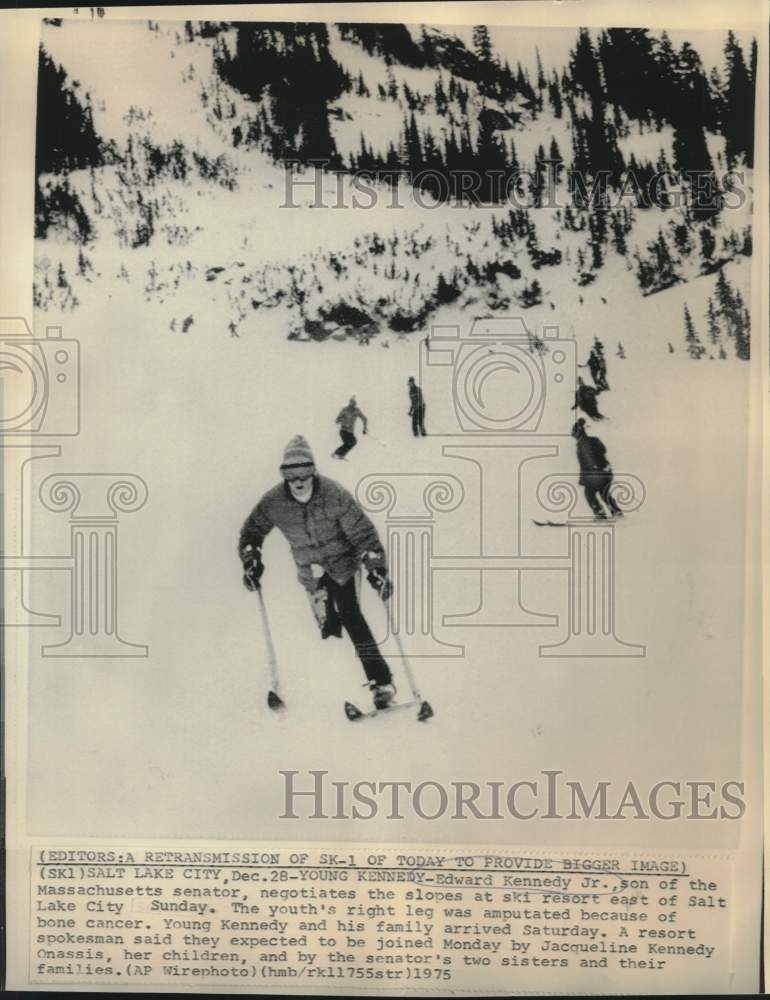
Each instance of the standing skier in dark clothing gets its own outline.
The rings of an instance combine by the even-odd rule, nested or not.
[[[584,488],[586,499],[596,518],[604,520],[608,517],[600,502],[600,497],[611,514],[618,517],[622,516],[622,512],[613,498],[610,491],[613,479],[612,469],[608,461],[605,446],[598,438],[586,435],[585,420],[581,417],[572,427],[572,436],[577,440],[577,455],[580,467],[580,475],[579,482]]]
[[[604,416],[599,412],[598,407],[597,398],[601,391],[600,389],[585,385],[582,378],[578,377],[578,386],[576,392],[575,402],[572,408],[574,410],[579,408],[593,419],[598,420],[604,419]]]
[[[607,369],[603,343],[596,337],[589,356],[588,365],[595,385],[601,391],[609,391],[609,386],[607,380]]]
[[[340,436],[343,443],[332,453],[332,457],[343,459],[356,444],[355,430],[356,420],[361,419],[363,426],[362,433],[367,435],[368,425],[367,418],[358,407],[355,397],[351,397],[349,403],[341,410],[336,419],[336,423],[340,424]]]
[[[356,574],[361,561],[367,571],[367,579],[385,602],[392,594],[392,585],[387,575],[386,558],[375,527],[350,493],[339,484],[317,474],[311,449],[303,436],[296,436],[288,443],[280,469],[284,480],[266,493],[254,508],[241,529],[238,549],[244,571],[244,585],[250,590],[258,590],[264,569],[261,553],[264,538],[277,525],[290,544],[300,581],[307,591],[324,640],[331,635],[341,637],[343,626],[348,633],[365,672],[376,709],[388,708],[395,694],[391,672],[380,652],[360,608],[356,591]]]
[[[412,430],[415,437],[422,436],[426,436],[426,432],[424,424],[425,412],[425,403],[421,387],[416,384],[414,377],[409,377],[408,382],[408,387],[410,402],[410,406],[409,415],[412,419]]]

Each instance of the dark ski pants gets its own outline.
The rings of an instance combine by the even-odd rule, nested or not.
[[[345,456],[356,445],[357,441],[356,437],[352,432],[344,430],[340,430],[340,436],[342,440],[342,444],[336,449],[335,454],[341,458]]]
[[[414,436],[426,436],[426,432],[424,424],[425,414],[425,405],[416,407],[412,410],[412,430]]]
[[[389,684],[392,679],[390,669],[380,653],[359,605],[354,576],[344,584],[337,584],[328,574],[322,579],[328,593],[327,613],[330,618],[336,615],[352,641],[368,680],[378,684]]]
[[[610,494],[610,489],[614,476],[610,473],[599,473],[584,476],[582,480],[587,501],[593,512],[599,516],[606,516],[600,501],[600,497],[612,514],[622,514],[621,510]]]

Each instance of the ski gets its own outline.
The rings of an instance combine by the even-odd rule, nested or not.
[[[556,521],[546,520],[544,521],[533,519],[533,523],[537,526],[558,527],[570,526],[571,522],[563,521]],[[615,524],[619,523],[624,519],[621,517],[616,517],[612,518],[609,517],[605,518],[594,518],[591,523],[600,524],[604,524],[611,523]]]
[[[433,709],[428,702],[416,700],[394,704],[380,710],[375,708],[365,711],[348,701],[345,702],[344,708],[346,716],[350,721],[357,721],[368,718],[390,714],[398,710],[412,708],[419,704],[419,710],[417,714],[417,721],[426,721],[434,715]]]

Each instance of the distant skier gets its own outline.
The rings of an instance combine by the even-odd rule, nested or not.
[[[596,337],[594,344],[589,356],[588,364],[595,386],[601,391],[609,391],[609,386],[607,380],[607,367],[602,344]]]
[[[593,419],[598,420],[604,419],[604,415],[599,412],[597,398],[601,391],[600,389],[585,385],[582,378],[578,377],[578,385],[575,396],[575,402],[571,409],[575,410],[579,408]]]
[[[375,527],[350,493],[339,484],[317,473],[311,449],[305,438],[298,434],[286,446],[280,470],[284,480],[264,494],[242,526],[238,548],[244,571],[243,584],[250,590],[258,590],[264,570],[261,549],[266,536],[276,525],[288,540],[298,572],[298,578],[307,591],[323,637],[340,636],[344,626],[362,664],[377,709],[388,708],[395,694],[391,672],[380,652],[360,608],[356,588],[356,572],[362,562],[369,582],[385,602],[390,597],[393,589],[387,573],[386,557]]]
[[[349,403],[341,410],[336,419],[336,423],[340,425],[340,436],[343,443],[333,452],[332,457],[343,459],[352,448],[356,446],[355,428],[358,418],[363,422],[362,433],[366,436],[368,428],[368,421],[363,412],[358,408],[356,398],[352,396]]]
[[[572,427],[572,436],[577,440],[577,455],[580,468],[579,484],[583,486],[587,502],[597,519],[606,519],[607,515],[602,506],[600,498],[613,516],[622,517],[622,512],[613,498],[610,491],[613,479],[613,473],[607,457],[605,445],[596,437],[587,436],[585,428],[585,420],[581,417]]]
[[[410,376],[408,380],[408,389],[410,401],[410,407],[408,415],[412,418],[412,430],[415,437],[422,436],[426,436],[426,432],[424,424],[425,414],[425,403],[421,387],[416,384],[414,377]]]

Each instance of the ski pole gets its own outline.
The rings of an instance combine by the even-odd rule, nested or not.
[[[393,627],[393,619],[390,602],[391,596],[384,603],[386,607],[386,614],[389,633],[395,637],[400,659],[403,663],[405,673],[412,697],[412,701],[403,705],[398,705],[393,707],[406,707],[418,701],[420,705],[417,717],[418,721],[426,721],[434,716],[434,711],[428,701],[422,699],[420,692],[417,688],[411,666],[404,652],[400,637]],[[361,573],[360,566],[355,573],[355,584],[357,597],[360,601]],[[359,718],[360,714],[352,715],[348,711],[348,717],[352,719]]]
[[[257,587],[257,593],[263,629],[267,650],[271,687],[267,698],[268,706],[273,710],[286,707],[279,693],[279,683],[276,656],[266,608],[261,587]]]
[[[393,617],[389,598],[386,604],[390,631],[394,638],[398,648],[399,656],[403,663],[405,673],[412,695],[415,700],[421,700],[420,694],[417,688],[413,673],[409,662],[404,652],[400,636],[393,626]]]
[[[421,721],[426,721],[434,715],[434,711],[428,701],[424,701],[418,689],[410,663],[404,652],[400,636],[393,626],[393,617],[390,602],[391,598],[386,602],[389,630],[395,639],[396,643],[413,700],[421,703],[417,718]]]

